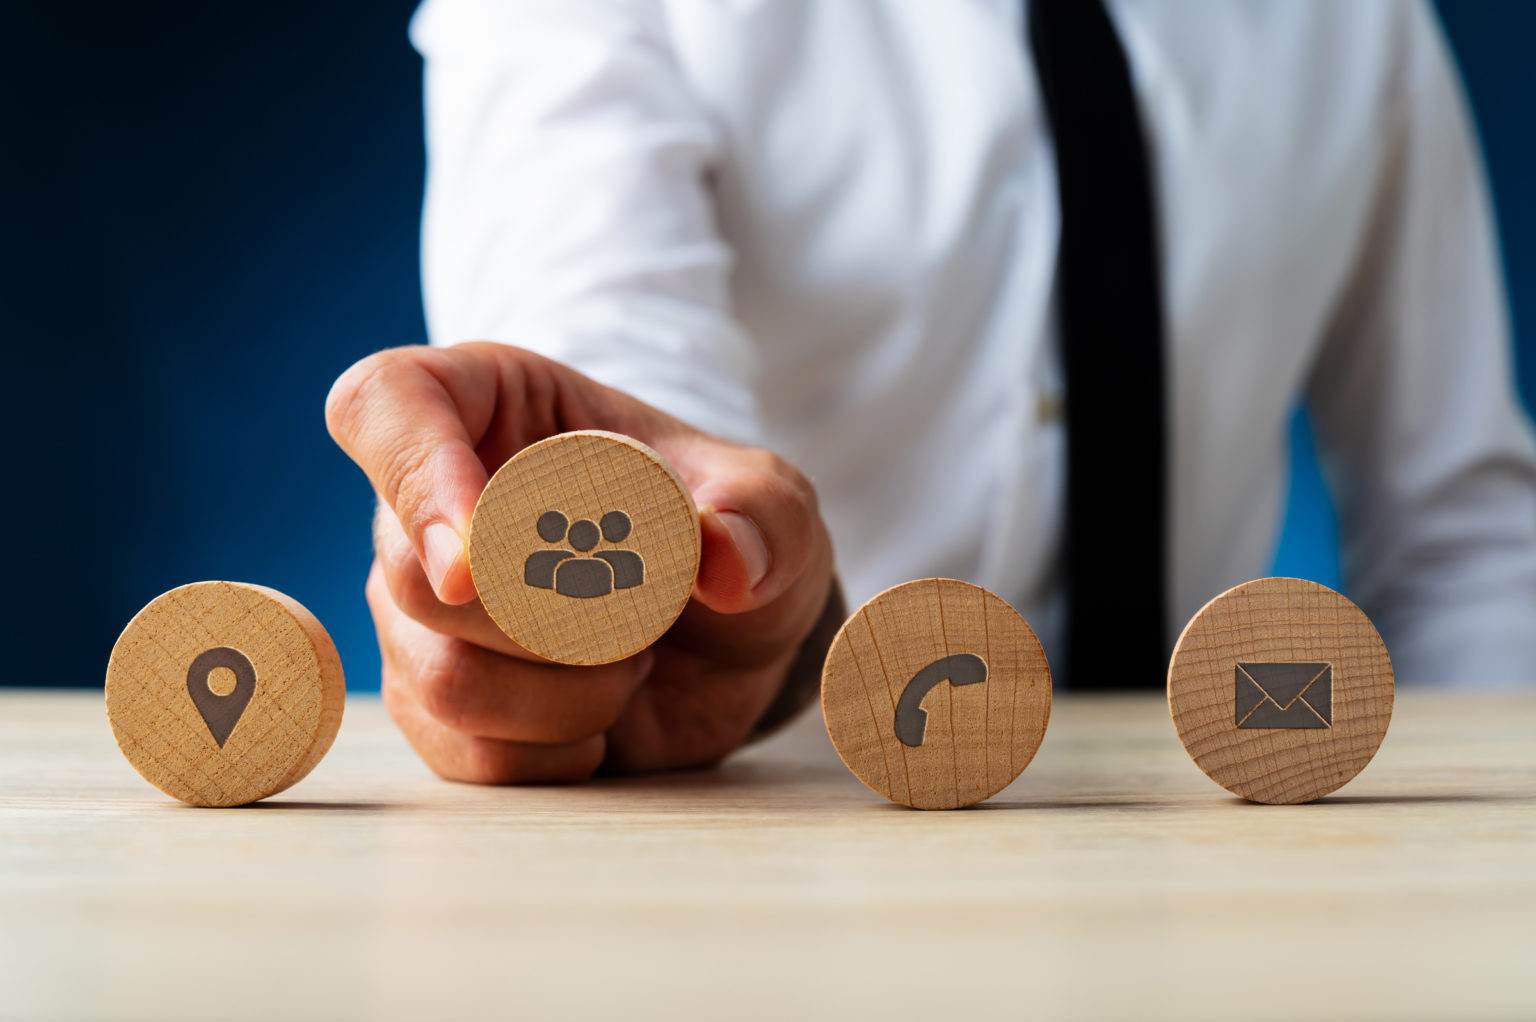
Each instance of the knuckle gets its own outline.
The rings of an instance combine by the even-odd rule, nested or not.
[[[381,605],[381,601],[390,598],[380,561],[376,559],[369,573],[364,589],[365,598],[375,618]]]
[[[692,765],[705,766],[717,764],[741,747],[748,740],[757,714],[726,714],[714,721],[712,726],[701,729],[697,736]]]
[[[451,651],[442,651],[417,664],[415,684],[419,704],[430,716],[452,729],[461,730],[471,703],[471,691],[472,679],[463,656]]]
[[[431,360],[432,351],[418,347],[390,349],[370,355],[351,366],[336,381],[326,399],[326,422],[331,435],[370,475],[388,503],[400,511],[403,502],[409,510],[431,493],[429,474],[436,445],[432,440],[409,429],[397,428],[399,411],[390,407],[390,399],[409,392]],[[402,513],[402,521],[408,525],[416,524]]]
[[[366,601],[376,622],[392,612],[398,612],[419,623],[431,627],[437,619],[442,607],[413,556],[408,562],[380,550],[365,585]],[[380,631],[380,642],[387,642],[386,633]]]
[[[783,482],[789,500],[799,511],[808,516],[813,516],[818,513],[818,497],[813,483],[803,472],[793,465],[780,459],[783,467],[779,477]]]
[[[623,715],[642,679],[637,673],[635,661],[625,661],[614,664],[582,669],[586,672],[579,687],[579,697],[571,703],[572,711],[564,730],[570,735],[561,741],[578,741],[608,732]]]
[[[407,699],[393,673],[386,665],[381,672],[381,700],[387,712],[397,724],[403,724],[407,703]]]
[[[563,744],[574,743],[604,733],[612,726],[618,715],[605,705],[593,702],[584,704],[561,716],[552,718],[545,723],[542,741]]]
[[[786,507],[792,512],[810,517],[816,513],[818,500],[814,486],[806,475],[791,462],[772,451],[765,449],[753,449],[752,465],[761,478],[761,484]]]
[[[381,488],[403,524],[412,533],[422,523],[416,520],[418,508],[422,507],[433,490],[430,474],[433,445],[415,437],[402,437],[382,451],[378,464],[378,477]]]
[[[750,728],[733,728],[711,727],[698,729],[679,738],[660,754],[660,763],[667,769],[698,769],[712,767],[719,764],[744,743]]]
[[[388,593],[397,608],[408,617],[420,623],[430,625],[436,621],[443,606],[432,589],[414,554],[408,558],[392,556],[384,559],[383,573],[386,577]]]
[[[326,397],[324,410],[327,427],[333,438],[340,442],[351,432],[350,426],[356,419],[357,408],[362,390],[368,378],[377,370],[373,362],[374,356],[369,356],[352,365],[339,376],[331,387]]]
[[[470,739],[463,748],[456,779],[472,783],[490,785],[502,785],[515,784],[525,779],[519,756],[508,747],[500,743],[482,739]]]
[[[416,552],[393,508],[381,501],[377,504],[372,526],[372,539],[376,560],[384,571],[392,572],[416,560]]]
[[[552,705],[547,705],[539,723],[539,741],[564,744],[574,743],[602,734],[611,728],[621,714],[627,698],[628,687],[610,667],[574,669],[583,673],[571,675],[568,688],[572,696]]]
[[[809,482],[801,477],[801,481],[781,477],[781,497],[795,527],[800,531],[808,529],[818,513],[815,493]]]
[[[371,354],[356,362],[340,375],[330,389],[325,402],[325,417],[329,431],[340,443],[354,435],[371,395],[376,392],[382,379],[398,365],[401,359],[400,349],[391,349]]]
[[[745,742],[762,710],[755,686],[737,686],[726,699],[712,701],[708,707],[696,707],[691,715],[691,726],[687,730],[694,763],[700,765],[719,762]]]
[[[712,767],[722,762],[745,742],[743,737],[719,735],[702,742],[698,746],[692,759],[685,765],[689,768],[703,768]]]

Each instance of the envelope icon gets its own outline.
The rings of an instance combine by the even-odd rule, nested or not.
[[[1238,662],[1235,668],[1235,721],[1237,727],[1252,729],[1317,729],[1332,727],[1332,668],[1330,663],[1312,662],[1269,663]]]

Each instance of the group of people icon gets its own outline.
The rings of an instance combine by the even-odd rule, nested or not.
[[[565,542],[571,549],[538,550],[528,556],[524,568],[524,580],[527,586],[554,591],[561,595],[578,598],[593,598],[607,595],[616,590],[638,587],[644,583],[644,565],[642,557],[634,551],[621,549],[599,550],[585,557],[600,541],[619,544],[629,536],[632,526],[630,518],[623,511],[608,511],[595,523],[585,518],[571,522],[560,511],[550,510],[540,515],[535,526],[540,538],[549,543]]]

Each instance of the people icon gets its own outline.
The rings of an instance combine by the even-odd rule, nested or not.
[[[642,557],[634,551],[621,549],[599,550],[584,557],[602,541],[617,544],[629,536],[633,524],[623,511],[609,511],[596,523],[584,518],[571,523],[560,511],[550,510],[538,517],[535,527],[540,538],[549,543],[565,542],[571,549],[535,550],[525,561],[524,582],[531,587],[553,590],[561,595],[578,598],[591,598],[605,596],[616,590],[638,587],[644,583],[644,565]]]

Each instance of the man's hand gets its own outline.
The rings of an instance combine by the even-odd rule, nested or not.
[[[765,451],[724,442],[532,352],[501,344],[469,343],[446,349],[406,348],[383,351],[359,362],[339,377],[326,402],[330,434],[367,475],[381,498],[374,525],[375,559],[366,588],[382,651],[384,703],[420,756],[444,778],[484,783],[573,781],[600,769],[622,772],[686,767],[716,762],[743,742],[780,690],[797,652],[828,602],[832,570],[831,545],[810,484],[794,467]],[[659,451],[681,475],[701,511],[701,566],[692,599],[680,618],[655,646],[630,659],[592,668],[546,662],[513,643],[492,622],[477,599],[466,555],[470,516],[491,472],[523,447],[550,435],[587,427],[628,434]]]

